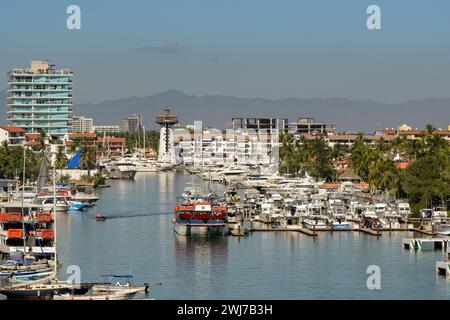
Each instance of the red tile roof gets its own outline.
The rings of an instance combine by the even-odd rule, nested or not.
[[[125,138],[115,137],[106,137],[104,138],[98,137],[97,140],[98,143],[103,143],[104,140],[106,144],[107,143],[125,143],[126,141],[126,139]]]
[[[2,129],[10,133],[26,133],[26,130],[23,129],[19,127],[7,125],[5,126],[0,126],[0,129]]]
[[[73,134],[69,134],[69,139],[95,139],[97,138],[97,134],[93,133],[75,133]]]
[[[37,134],[33,134],[27,133],[26,135],[26,139],[28,139],[33,140],[38,138],[40,136]]]

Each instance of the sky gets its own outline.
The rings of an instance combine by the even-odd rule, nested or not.
[[[167,90],[174,89],[196,95],[218,94],[245,97],[284,98],[291,97],[314,98],[338,97],[396,103],[414,99],[450,96],[450,0],[422,0],[397,1],[363,0],[271,0],[126,0],[72,0],[2,1],[0,5],[0,59],[0,89],[6,88],[6,72],[12,68],[27,67],[31,60],[47,59],[59,68],[71,68],[75,73],[75,101],[79,103],[104,101],[133,96],[147,96]],[[66,26],[66,8],[74,3],[81,8],[81,30],[68,30]],[[380,6],[382,30],[368,30],[366,26],[367,7],[373,4]]]

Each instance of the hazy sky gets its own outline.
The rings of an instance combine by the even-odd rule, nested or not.
[[[270,0],[155,0],[151,1],[77,0],[68,1],[56,0],[25,1],[15,0],[0,3],[0,31],[2,43],[0,47],[0,89],[6,88],[6,72],[13,67],[27,67],[32,59],[48,59],[59,67],[69,67],[76,73],[76,102],[95,102],[131,96],[145,96],[174,88],[195,95],[218,94],[252,97],[278,98],[287,97],[340,97],[395,102],[418,98],[450,96],[450,0],[425,1],[335,0]],[[366,26],[366,9],[369,4],[379,4],[382,14],[382,30],[369,31]],[[82,15],[82,29],[70,31],[66,27],[66,7],[72,4],[80,5]]]

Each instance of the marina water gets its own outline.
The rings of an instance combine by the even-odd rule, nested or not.
[[[57,224],[57,246],[59,259],[63,264],[59,271],[59,279],[65,279],[70,275],[65,273],[69,265],[80,266],[82,281],[101,280],[101,274],[134,274],[136,283],[150,282],[150,298],[159,299],[447,299],[450,295],[450,285],[445,278],[436,275],[435,262],[445,258],[444,251],[416,252],[403,249],[401,243],[402,238],[411,237],[409,232],[384,232],[380,238],[357,232],[321,232],[317,238],[294,232],[255,232],[248,237],[221,236],[207,239],[178,236],[173,231],[173,208],[176,200],[188,183],[202,183],[194,177],[182,172],[160,172],[156,173],[139,173],[134,181],[109,180],[110,188],[100,190],[101,196],[95,207],[84,213],[59,213]],[[381,290],[368,290],[367,285],[367,267],[375,264],[381,268]],[[105,221],[96,221],[95,214],[103,214],[111,218]],[[222,186],[213,184],[213,190],[220,191]],[[203,182],[204,191],[208,188],[208,182]]]

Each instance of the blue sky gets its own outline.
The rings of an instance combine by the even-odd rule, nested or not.
[[[357,99],[396,102],[419,98],[450,96],[450,1],[440,0],[430,1],[302,0],[220,0],[175,0],[155,1],[75,0],[71,1],[53,0],[28,1],[16,0],[1,3],[0,28],[2,43],[0,50],[0,89],[6,88],[6,72],[13,67],[27,67],[32,59],[48,59],[59,67],[69,67],[76,73],[76,102],[96,102],[131,96],[146,96],[174,88],[195,95],[219,94],[249,97],[281,98],[288,97],[341,97]],[[366,28],[366,7],[371,4],[380,5],[382,15],[382,30],[370,31]],[[80,5],[82,15],[82,29],[71,31],[66,28],[66,7],[72,4]]]

